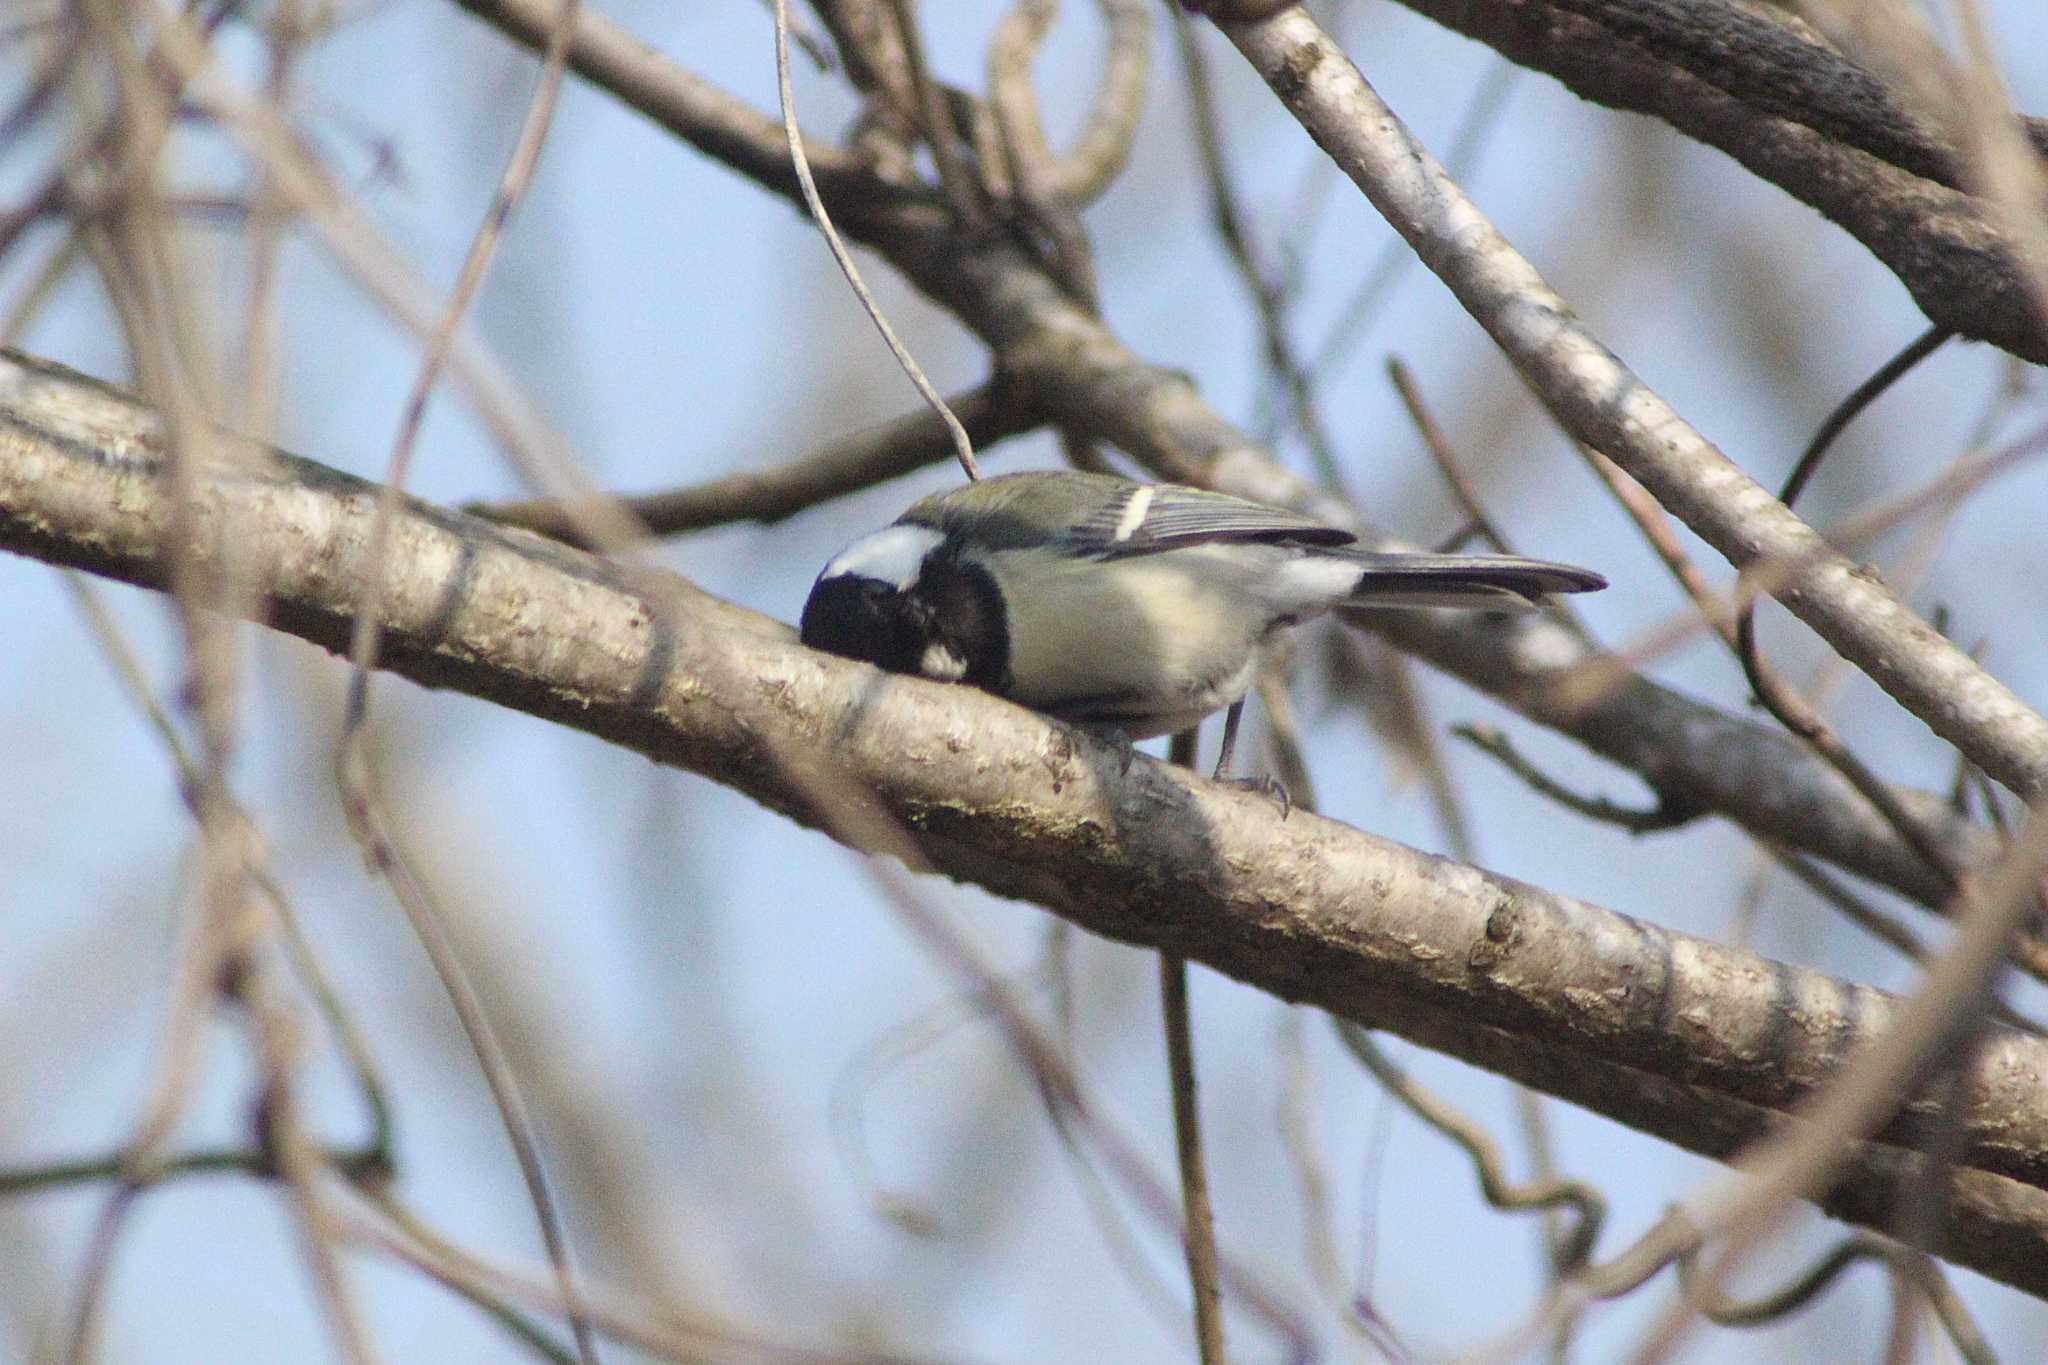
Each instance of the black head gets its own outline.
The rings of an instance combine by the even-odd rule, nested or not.
[[[800,623],[800,637],[805,646],[869,663],[891,672],[915,672],[932,639],[931,615],[909,591],[879,579],[844,573],[819,579],[805,604]]]
[[[828,564],[813,587],[801,616],[800,633],[804,645],[899,672],[946,681],[963,681],[1000,693],[1007,674],[1008,639],[1002,596],[990,574],[978,565],[966,564],[945,548],[941,532],[918,524],[899,523],[858,541]]]

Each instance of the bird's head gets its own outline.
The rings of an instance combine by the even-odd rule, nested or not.
[[[854,542],[826,565],[813,586],[800,618],[800,638],[807,647],[874,664],[891,672],[923,673],[936,637],[932,611],[919,586],[925,563],[942,540],[939,532],[932,528],[898,523]]]

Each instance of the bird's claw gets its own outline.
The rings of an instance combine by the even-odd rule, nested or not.
[[[1119,777],[1127,776],[1132,766],[1136,752],[1135,743],[1124,729],[1113,725],[1079,723],[1074,726],[1091,738],[1113,750],[1117,756]]]
[[[1285,785],[1269,774],[1255,777],[1228,777],[1221,779],[1225,784],[1244,791],[1268,797],[1278,803],[1283,821],[1292,813],[1291,797]]]

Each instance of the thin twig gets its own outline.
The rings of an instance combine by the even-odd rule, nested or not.
[[[1189,1272],[1199,1356],[1204,1365],[1223,1365],[1226,1360],[1214,1224],[1202,1144],[1190,1022],[1186,959],[1167,953],[1159,954],[1159,972],[1184,1210],[1184,1246]]]
[[[1698,1271],[1699,1252],[1692,1248],[1675,1257],[1682,1292],[1716,1325],[1743,1328],[1773,1324],[1801,1310],[1827,1291],[1844,1271],[1865,1260],[1876,1260],[1895,1268],[1926,1295],[1962,1358],[1971,1365],[1995,1365],[1997,1358],[1959,1300],[1948,1289],[1937,1267],[1925,1263],[1925,1256],[1893,1240],[1865,1231],[1845,1236],[1805,1270],[1768,1294],[1740,1301],[1705,1280]]]
[[[561,1213],[541,1156],[539,1131],[503,1047],[447,929],[444,916],[410,857],[396,840],[371,781],[372,768],[363,767],[345,774],[341,784],[349,829],[373,869],[390,888],[436,973],[489,1089],[540,1228],[551,1271],[556,1275],[561,1302],[575,1334],[579,1355],[588,1365],[595,1352]]]
[[[1517,1184],[1507,1179],[1499,1149],[1491,1137],[1476,1123],[1424,1089],[1382,1053],[1368,1030],[1348,1021],[1335,1020],[1338,1037],[1357,1060],[1410,1112],[1463,1150],[1472,1163],[1483,1196],[1492,1207],[1506,1211],[1528,1211],[1567,1207],[1577,1214],[1568,1236],[1557,1254],[1561,1265],[1574,1270],[1585,1264],[1604,1223],[1607,1202],[1599,1192],[1581,1181],[1552,1177]]]
[[[1196,1342],[1201,1365],[1226,1365],[1217,1244],[1201,1131],[1186,959],[1162,950],[1158,958],[1161,1003],[1182,1198],[1182,1242],[1189,1275]],[[1192,770],[1196,756],[1197,729],[1190,729],[1173,735],[1169,750],[1170,761]]]
[[[1963,873],[1950,851],[1897,798],[1894,790],[1857,756],[1809,703],[1791,690],[1761,656],[1756,637],[1756,597],[1750,594],[1739,602],[1735,618],[1736,652],[1755,696],[1770,713],[1839,772],[1885,817],[1902,839],[1953,885]],[[1860,412],[1949,338],[1949,333],[1938,326],[1924,333],[1878,370],[1829,415],[1795,465],[1779,496],[1788,510],[1816,472],[1834,440]]]
[[[1427,407],[1407,366],[1398,356],[1390,356],[1386,363],[1387,373],[1403,405],[1469,524],[1495,552],[1506,554],[1513,553],[1510,543],[1489,517],[1448,438]]]
[[[583,1308],[596,1328],[605,1335],[670,1361],[739,1360],[775,1365],[935,1365],[928,1360],[870,1348],[857,1352],[800,1346],[770,1339],[671,1301],[651,1301],[594,1282],[584,1288]],[[543,1266],[534,1271],[497,1264],[452,1242],[386,1190],[364,1192],[364,1209],[353,1218],[350,1231],[356,1241],[416,1269],[479,1306],[510,1328],[509,1304],[518,1301],[550,1313],[565,1309],[552,1276]]]
[[[1590,819],[1618,826],[1633,834],[1655,833],[1677,828],[1697,819],[1706,812],[1688,803],[1673,801],[1660,795],[1658,805],[1645,809],[1630,808],[1603,797],[1587,797],[1562,786],[1523,756],[1501,730],[1487,725],[1454,725],[1451,732],[1496,759],[1539,794]]]
[[[971,480],[980,478],[975,458],[967,432],[899,338],[867,288],[859,270],[833,224],[814,179],[795,113],[793,87],[790,79],[788,0],[774,0],[777,87],[788,154],[806,205],[846,280],[912,384],[945,422],[964,474]]]

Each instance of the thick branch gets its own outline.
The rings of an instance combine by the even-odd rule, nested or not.
[[[1100,934],[1181,954],[1279,996],[1414,1038],[1714,1155],[1725,1155],[1826,1082],[1849,1052],[1880,1039],[1898,1006],[1888,995],[1678,934],[1400,846],[1146,760],[1121,773],[1117,754],[1030,713],[970,690],[887,676],[797,647],[785,628],[662,575],[625,570],[559,545],[406,499],[389,544],[383,657],[391,671],[555,720],[725,783],[809,824],[819,792],[861,789],[913,832],[937,870],[1046,907]],[[153,417],[128,397],[47,364],[0,359],[0,546],[150,586],[165,583],[170,515]],[[338,652],[349,637],[378,489],[316,464],[257,449],[243,467],[203,477],[190,524],[202,555],[226,548],[276,626]],[[1965,1172],[1945,1221],[1944,1254],[2038,1294],[2048,1287],[2048,1043],[1997,1033],[1971,1069],[1956,1144]],[[1863,1146],[1828,1206],[1878,1227],[1890,1216],[1910,1160],[1892,1146]],[[1912,1104],[1881,1134],[1888,1144],[1916,1143],[1933,1116]]]
[[[1403,0],[1404,4],[1603,105],[1656,116],[1813,207],[1855,238],[1897,275],[1930,320],[1960,335],[1990,342],[2029,360],[2048,363],[2048,334],[2006,237],[1961,185],[1957,151],[1899,106],[1872,75],[1761,6],[1743,7],[1720,0]],[[2048,150],[2048,122],[2025,120],[2034,147]]]
[[[1642,775],[1667,802],[1719,813],[1764,837],[1873,879],[1929,906],[1943,905],[1948,887],[1841,778],[1787,736],[1612,667],[1612,659],[1585,637],[1539,615],[1490,621],[1413,611],[1387,614],[1373,626],[1411,652]],[[836,158],[842,180],[819,179],[843,229],[875,248],[925,292],[947,306],[992,347],[1001,373],[1046,417],[1115,444],[1156,473],[1295,507],[1363,531],[1356,511],[1274,464],[1245,434],[1209,407],[1186,375],[1142,360],[1005,237],[966,241],[931,204],[907,193],[882,197],[855,183],[846,158]],[[577,72],[703,152],[786,197],[795,196],[777,125],[656,54],[586,7],[578,16],[570,63]],[[1938,798],[1908,791],[1902,798],[1965,866],[1990,856],[1989,833],[1955,817]],[[460,0],[463,6],[529,46],[545,41],[551,0]],[[1593,702],[1558,685],[1577,669],[1598,667],[1624,679]]]

